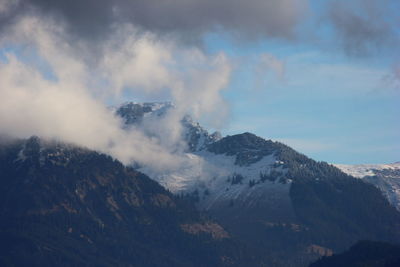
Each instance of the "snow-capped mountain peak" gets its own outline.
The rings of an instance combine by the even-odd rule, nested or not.
[[[117,115],[124,119],[125,124],[128,126],[133,125],[140,126],[140,124],[147,120],[157,121],[157,119],[163,119],[169,111],[175,108],[175,105],[171,102],[149,102],[145,103],[131,102],[127,102],[113,109]],[[195,151],[199,151],[206,148],[210,144],[215,142],[221,139],[221,135],[218,131],[211,134],[198,123],[193,120],[191,116],[185,115],[181,120],[181,124],[183,127],[182,138],[186,141],[189,151],[193,152]]]

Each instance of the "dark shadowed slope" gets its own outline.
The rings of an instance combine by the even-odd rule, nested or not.
[[[85,149],[58,143],[44,142],[35,136],[26,141],[16,141],[0,147],[0,247],[0,266],[210,266],[241,265],[241,251],[230,241],[229,234],[219,225],[203,218],[187,203],[176,198],[155,182],[144,175],[124,166],[108,156]]]

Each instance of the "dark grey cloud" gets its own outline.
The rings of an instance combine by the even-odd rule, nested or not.
[[[294,28],[301,19],[304,11],[307,7],[308,0],[193,0],[67,0],[20,0],[17,6],[2,16],[0,23],[4,24],[21,14],[31,12],[36,12],[43,16],[49,15],[56,19],[65,21],[73,33],[90,38],[95,38],[111,31],[114,23],[128,22],[147,30],[160,33],[170,33],[187,38],[195,38],[208,31],[222,29],[247,38],[253,38],[269,36],[278,37],[291,37]]]
[[[71,33],[70,37],[80,40],[94,40],[91,45],[96,44],[106,39],[115,31],[117,26],[123,23],[133,24],[136,28],[151,32],[161,36],[174,36],[191,44],[198,44],[204,33],[215,31],[224,31],[241,40],[255,40],[273,37],[307,43],[317,40],[321,47],[332,46],[339,47],[350,55],[363,56],[386,50],[400,44],[399,38],[400,16],[400,3],[396,0],[328,0],[318,4],[313,3],[312,8],[316,8],[314,13],[308,12],[310,0],[150,0],[0,0],[0,30],[12,22],[27,14],[43,17],[51,17],[54,21],[65,24],[65,28]],[[319,22],[316,18],[323,17],[323,28],[328,22],[333,28],[335,39],[331,39],[331,35],[320,34]]]
[[[352,1],[334,1],[330,3],[328,13],[328,18],[336,34],[347,53],[352,55],[361,56],[372,54],[378,51],[380,52],[387,47],[393,46],[399,41],[396,32],[396,19],[400,20],[400,12],[395,10],[396,2],[389,0],[356,0]]]

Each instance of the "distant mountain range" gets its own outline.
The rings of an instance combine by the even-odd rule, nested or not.
[[[161,172],[142,165],[126,166],[106,155],[69,144],[32,137],[26,140],[1,141],[0,150],[0,266],[11,266],[306,266],[321,257],[342,252],[361,239],[400,243],[400,212],[386,200],[392,196],[381,194],[390,187],[383,187],[384,181],[398,178],[397,164],[380,168],[336,166],[323,162],[317,162],[281,143],[267,140],[250,133],[222,137],[218,132],[211,134],[187,115],[181,121],[186,146],[181,155],[187,164],[177,169]],[[113,110],[124,119],[127,129],[133,126],[138,127],[150,120],[162,119],[174,106],[170,103],[127,103]],[[355,169],[368,175],[361,179],[349,175]]]

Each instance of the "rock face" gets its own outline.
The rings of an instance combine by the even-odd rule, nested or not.
[[[170,109],[174,108],[174,105],[170,102],[158,102],[142,103],[128,102],[115,109],[117,115],[124,119],[126,125],[139,124],[143,121],[143,119],[151,117],[155,118],[164,116]]]
[[[1,176],[0,197],[0,266],[224,266],[228,262],[234,265],[242,265],[240,256],[225,230],[218,224],[202,217],[190,204],[174,196],[148,177],[130,168],[126,168],[122,164],[108,156],[82,148],[55,142],[46,142],[36,137],[27,140],[15,141],[0,145],[0,172]]]
[[[221,139],[222,137],[220,133],[216,132],[209,134],[207,130],[200,126],[199,123],[193,121],[193,119],[189,116],[185,116],[182,121],[182,125],[184,126],[184,138],[188,145],[190,152],[200,151],[204,149],[209,145]]]
[[[400,212],[400,162],[390,164],[381,164],[359,165],[335,165],[343,171],[357,178],[361,178],[362,180],[371,184],[377,187],[394,207],[396,207]]]

